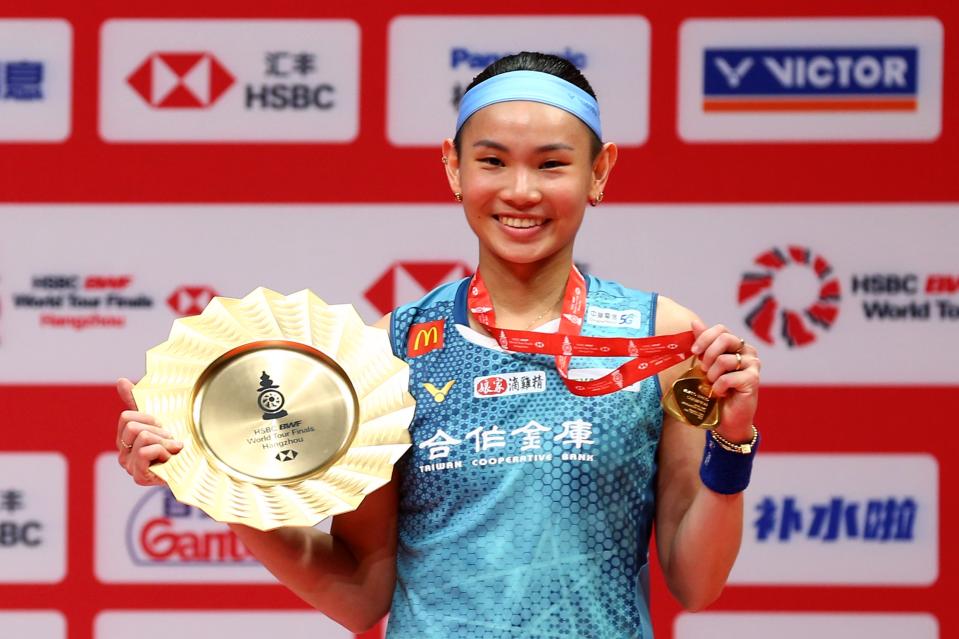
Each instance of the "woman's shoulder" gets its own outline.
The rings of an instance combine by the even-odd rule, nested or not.
[[[601,295],[626,298],[635,297],[647,297],[654,296],[657,294],[644,290],[627,286],[617,281],[605,279],[590,273],[585,276],[587,280],[588,291],[590,295]]]
[[[693,311],[665,295],[658,295],[655,334],[660,335],[668,335],[690,330],[692,321],[699,318]]]
[[[591,274],[588,276],[590,296],[597,297],[632,299],[644,299],[653,304],[656,318],[656,334],[663,334],[679,332],[689,330],[690,322],[698,317],[694,312],[667,296],[657,293],[624,285],[616,281],[604,279]]]
[[[393,316],[401,315],[412,309],[423,309],[428,308],[437,304],[449,303],[453,302],[461,291],[460,290],[464,283],[469,280],[469,276],[461,279],[445,283],[440,285],[428,292],[418,299],[399,306],[392,311]]]

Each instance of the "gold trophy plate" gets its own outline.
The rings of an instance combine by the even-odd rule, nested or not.
[[[263,530],[289,525],[312,526],[330,516],[355,510],[365,496],[391,479],[393,465],[410,446],[409,428],[415,403],[408,391],[409,366],[393,356],[386,331],[365,325],[351,305],[328,305],[309,290],[286,296],[260,287],[242,299],[215,297],[200,315],[176,320],[167,341],[147,352],[147,373],[133,390],[139,409],[156,416],[161,425],[184,443],[184,448],[165,463],[152,465],[151,470],[166,481],[177,500],[201,508],[217,521],[241,523]]]
[[[698,358],[693,358],[692,366],[676,380],[662,400],[662,406],[666,412],[682,422],[707,430],[713,430],[719,426],[721,415],[722,400],[712,394],[712,388],[700,367]]]

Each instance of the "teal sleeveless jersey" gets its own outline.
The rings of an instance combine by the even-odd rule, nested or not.
[[[651,638],[646,567],[654,504],[655,459],[662,425],[659,384],[655,376],[621,392],[599,397],[576,397],[568,391],[558,375],[553,356],[506,353],[492,339],[468,328],[466,301],[468,279],[437,288],[417,302],[399,308],[392,314],[391,339],[395,353],[410,364],[410,391],[418,401],[411,429],[413,448],[397,465],[400,483],[398,522],[397,580],[387,632],[388,639],[467,637],[471,639],[555,638]],[[587,276],[587,306],[582,335],[646,337],[654,333],[657,296]],[[573,358],[570,376],[581,379],[595,378],[626,360]]]

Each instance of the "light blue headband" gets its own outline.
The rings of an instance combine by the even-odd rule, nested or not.
[[[599,108],[596,99],[577,86],[552,74],[537,71],[519,70],[496,75],[471,88],[463,97],[460,104],[456,128],[457,133],[467,119],[477,111],[491,104],[510,101],[530,101],[542,103],[565,110],[581,120],[602,140]]]

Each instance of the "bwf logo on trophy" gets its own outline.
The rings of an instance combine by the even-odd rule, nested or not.
[[[258,406],[264,411],[262,416],[264,420],[273,419],[278,419],[289,415],[286,411],[282,409],[285,403],[285,396],[278,390],[279,386],[274,384],[272,380],[267,373],[263,370],[260,380],[260,386],[258,390]]]

